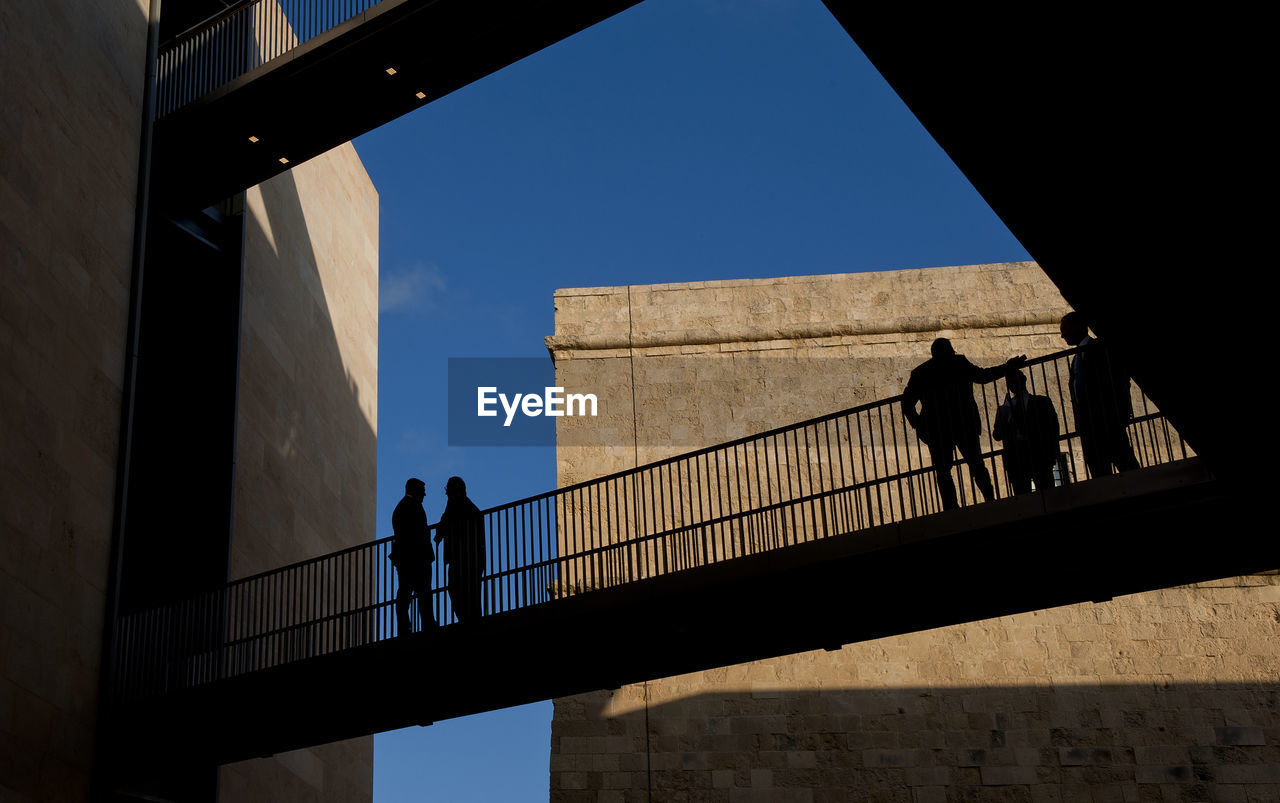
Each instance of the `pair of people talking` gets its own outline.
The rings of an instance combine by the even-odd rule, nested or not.
[[[447,569],[447,587],[453,610],[459,622],[472,621],[481,615],[481,580],[485,566],[484,519],[478,508],[467,496],[465,481],[455,475],[446,482],[445,491],[448,501],[435,530],[434,544],[442,544],[442,556]],[[389,556],[399,575],[399,586],[396,599],[398,633],[403,636],[413,632],[413,623],[410,616],[413,598],[417,598],[417,629],[422,630],[424,621],[429,619],[434,627],[439,625],[431,611],[431,567],[436,559],[423,502],[427,488],[421,479],[411,477],[405,484],[405,495],[395,508],[392,519],[394,536]]]

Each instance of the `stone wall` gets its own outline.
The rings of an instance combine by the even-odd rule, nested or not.
[[[910,369],[927,357],[930,343],[940,334],[951,338],[958,351],[980,365],[998,363],[1016,354],[1042,355],[1061,349],[1057,321],[1069,308],[1034,263],[1011,264],[784,278],[558,290],[555,295],[556,332],[546,341],[556,363],[557,384],[598,394],[600,416],[557,419],[558,481],[563,485],[900,393]]]
[[[552,728],[551,799],[559,801],[632,801],[659,800],[724,801],[1183,801],[1271,801],[1280,799],[1280,665],[1275,646],[1280,629],[1280,577],[1235,579],[1041,611],[851,645],[836,652],[812,652],[718,669],[556,701]]]
[[[0,254],[3,288],[0,292],[0,800],[76,800],[88,796],[110,542],[128,309],[148,8],[146,0],[46,1],[0,3]]]
[[[84,800],[89,793],[112,519],[129,296],[148,8],[147,0],[108,0],[92,3],[49,0],[0,4],[0,267],[5,276],[0,301],[0,691],[0,800]],[[241,575],[368,539],[374,525],[377,315],[377,196],[350,145],[249,192],[233,569]],[[228,799],[368,800],[373,786],[371,738],[229,767],[222,773],[223,798]]]
[[[246,202],[245,263],[237,427],[234,514],[231,562],[232,577],[242,577],[370,540],[375,532],[378,284],[378,196],[353,147],[348,143],[248,191]],[[347,801],[372,799],[372,738],[362,738],[223,767],[220,776],[221,798],[227,801],[280,800]]]
[[[730,667],[555,702],[550,786],[554,800],[742,800],[1260,800],[1280,794],[1280,759],[1274,715],[1280,659],[1273,645],[1280,626],[1280,586],[1272,576],[1136,595],[1100,605],[1074,606]],[[558,418],[558,481],[563,485],[898,393],[940,334],[978,365],[995,364],[1016,353],[1036,356],[1061,349],[1056,326],[1067,305],[1033,262],[863,274],[557,291],[555,335],[548,339],[561,385],[601,392],[600,419]]]

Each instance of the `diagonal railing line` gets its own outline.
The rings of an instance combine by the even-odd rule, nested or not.
[[[959,478],[959,505],[977,500],[976,471],[994,476],[997,499],[1016,488],[1007,469],[1008,454],[990,438],[1004,378],[975,386],[983,435],[974,464],[933,464],[927,444],[907,423],[901,394],[699,449],[483,510],[483,558],[475,585],[450,585],[442,562],[436,562],[430,590],[411,607],[445,625],[458,619],[456,594],[472,595],[476,615],[492,615],[701,566],[927,515],[942,509],[941,478]],[[123,618],[121,646],[116,654],[123,695],[159,694],[404,635],[416,619],[415,611],[395,616],[400,581],[388,560],[393,538],[383,538],[246,577],[190,599]],[[1179,436],[1144,395],[1130,388],[1128,406],[1138,407],[1125,429],[1143,466],[1171,462],[1191,454]],[[1075,348],[1026,362],[1032,393],[1048,395],[1062,423],[1077,419],[1068,387]],[[1055,464],[1050,484],[1065,484],[1088,476],[1079,432],[1067,423],[1056,440]]]
[[[228,18],[233,16],[245,8],[263,1],[264,0],[236,0],[232,4],[191,25],[186,29],[170,37],[159,45],[161,53],[167,52],[179,44],[216,26]]]
[[[482,510],[482,515],[494,514],[615,480],[625,479],[645,471],[656,469],[755,441],[798,429],[900,402],[902,398],[901,394],[778,427],[658,460],[638,466],[543,492]],[[301,567],[368,547],[369,543],[362,543],[333,552],[288,564],[228,582],[232,584],[247,582],[269,574]],[[388,543],[393,539],[392,535],[372,543]],[[1049,357],[1071,354],[1074,350],[1068,350]],[[1049,358],[1028,362],[1029,366]]]

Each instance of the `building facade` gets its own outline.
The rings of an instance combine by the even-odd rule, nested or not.
[[[1279,650],[1280,578],[1264,574],[1010,616],[722,668],[557,700],[552,729],[551,798],[560,801],[698,800],[715,801],[1065,801],[1264,800],[1280,798]],[[1061,349],[1057,321],[1069,307],[1033,262],[874,273],[557,291],[556,330],[548,340],[560,385],[601,389],[601,419],[559,419],[558,480],[564,485],[899,393],[936,336],[945,336],[977,365],[994,365],[1015,354],[1042,355]],[[822,617],[824,611],[796,611],[795,616]],[[1036,567],[1011,565],[1009,571],[1034,572]]]
[[[149,3],[137,0],[86,3],[52,0],[0,6],[0,232],[4,291],[0,295],[0,362],[4,399],[0,409],[0,509],[0,799],[17,801],[88,800],[95,754],[104,624],[109,609],[110,569],[128,338]],[[232,273],[217,278],[177,259],[147,265],[152,287],[170,287],[182,302],[148,319],[158,328],[227,300],[231,337],[219,346],[236,378],[224,416],[215,421],[165,410],[164,453],[146,457],[180,477],[223,476],[226,492],[193,480],[175,506],[185,513],[155,538],[166,546],[179,594],[192,546],[188,531],[207,526],[220,534],[211,570],[227,580],[367,540],[375,529],[378,197],[352,146],[346,145],[265,183],[222,209],[238,234],[223,263]],[[370,800],[373,791],[371,737],[219,768],[214,786],[223,800]],[[159,385],[184,383],[183,343],[160,348],[154,343],[141,357]],[[208,429],[222,433],[217,468],[207,469],[196,444]],[[143,494],[131,501],[138,508],[163,502]],[[217,282],[233,295],[201,294]],[[125,595],[147,595],[140,580]],[[201,362],[196,335],[189,361]],[[166,367],[154,354],[179,357]]]

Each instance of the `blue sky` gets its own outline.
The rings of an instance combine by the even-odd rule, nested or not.
[[[647,0],[642,4],[356,140],[356,146],[381,196],[378,537],[390,535],[390,515],[409,475],[427,480],[427,516],[434,522],[443,508],[443,483],[453,473],[467,478],[471,498],[483,508],[555,487],[553,448],[446,447],[445,376],[449,357],[547,357],[542,338],[553,331],[552,293],[556,288],[860,271],[1021,260],[1029,256],[884,82],[818,0]],[[375,801],[518,801],[547,799],[551,704],[547,702],[375,737]],[[974,125],[1016,126],[1014,117]]]

